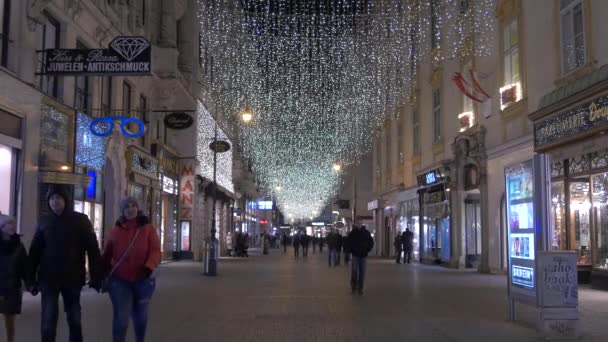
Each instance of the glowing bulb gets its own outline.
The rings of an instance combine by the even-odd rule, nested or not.
[[[68,171],[70,168],[69,166],[65,165],[61,166],[60,169],[64,171]]]
[[[248,123],[252,120],[253,116],[251,109],[247,107],[247,108],[244,109],[242,114],[241,116],[242,120],[244,123]]]
[[[337,163],[334,163],[333,166],[333,170],[336,171],[340,171],[341,169],[341,165]]]

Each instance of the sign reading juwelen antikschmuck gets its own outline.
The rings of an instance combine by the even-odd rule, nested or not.
[[[122,36],[116,38],[109,44],[109,48],[105,49],[50,49],[44,50],[44,63],[42,74],[51,75],[147,75],[151,74],[151,47],[149,42],[145,38],[141,37]]]
[[[535,140],[535,147],[537,148],[581,135],[589,131],[603,127],[608,128],[608,95],[593,100],[578,106],[565,112],[559,113],[534,124]]]

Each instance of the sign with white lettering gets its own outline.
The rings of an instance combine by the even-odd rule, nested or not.
[[[512,274],[511,276],[513,284],[529,288],[534,288],[534,268],[517,266],[512,264]]]
[[[44,65],[41,73],[47,75],[58,75],[62,76],[77,75],[150,75],[151,71],[151,45],[144,37],[130,36],[121,36],[114,39],[109,45],[109,49],[48,49],[43,51],[44,55]]]
[[[589,131],[604,127],[608,130],[608,95],[578,106],[565,112],[560,113],[543,120],[534,123],[535,143],[536,148],[570,138],[585,134]]]
[[[539,272],[542,272],[540,281],[541,303],[543,307],[574,307],[578,305],[577,256],[575,252],[565,252],[540,252],[538,256],[539,268]]]

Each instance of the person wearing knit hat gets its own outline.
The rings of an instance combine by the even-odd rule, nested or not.
[[[149,304],[155,289],[156,281],[153,273],[160,263],[161,259],[160,240],[155,229],[147,217],[142,214],[138,201],[133,197],[126,197],[119,202],[121,215],[111,232],[110,237],[106,242],[103,256],[104,268],[107,272],[109,294],[113,307],[113,342],[120,342],[125,341],[130,319],[133,319],[136,341],[144,341],[147,325]]]
[[[91,223],[86,215],[73,211],[69,195],[70,189],[67,185],[52,184],[48,186],[47,196],[50,213],[40,218],[37,230],[32,241],[29,252],[30,265],[27,278],[32,284],[32,294],[35,295],[39,289],[42,295],[41,304],[41,333],[43,341],[55,341],[58,312],[58,301],[60,294],[63,299],[64,307],[69,328],[69,340],[73,342],[79,342],[83,340],[82,331],[80,297],[81,289],[86,284],[87,260],[90,277],[89,286],[99,291],[101,286],[102,273],[100,252],[98,242]]]

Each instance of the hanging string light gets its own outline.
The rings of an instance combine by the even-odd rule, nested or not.
[[[202,54],[204,58],[203,77],[209,92],[222,110],[222,121],[233,123],[239,135],[245,156],[251,160],[259,183],[276,198],[279,208],[292,217],[304,219],[323,208],[338,189],[340,175],[331,168],[336,163],[348,165],[370,150],[374,129],[380,127],[386,115],[392,114],[406,101],[414,99],[419,60],[429,53],[430,11],[429,1],[415,0],[245,0],[237,1],[215,0],[199,0]],[[455,27],[465,34],[490,34],[491,25],[477,24],[477,20],[492,21],[493,0],[464,1],[458,0],[436,0],[441,45],[437,58],[452,58],[461,54],[467,46],[464,38],[451,44]],[[244,124],[238,117],[239,108],[251,108],[254,115],[253,123]],[[221,89],[239,88],[234,96],[215,96]],[[476,46],[466,53],[485,53],[486,47]],[[463,11],[453,12],[457,6],[463,6]]]

